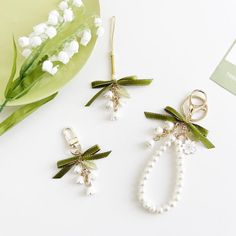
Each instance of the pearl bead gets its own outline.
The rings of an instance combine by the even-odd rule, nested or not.
[[[171,142],[175,142],[176,141],[176,137],[173,135],[172,134],[169,138],[169,139]]]
[[[164,144],[168,147],[170,147],[172,143],[171,141],[168,141]]]
[[[173,130],[174,126],[174,123],[169,121],[165,121],[165,129],[169,131]]]
[[[152,148],[154,146],[155,142],[152,138],[150,141],[149,139],[146,143],[147,148]]]
[[[169,205],[165,205],[163,209],[164,209],[165,212],[169,211],[170,209]]]
[[[164,210],[161,206],[157,211],[158,214],[162,214],[164,211]]]
[[[159,136],[163,134],[163,128],[159,127],[155,128],[154,131],[155,135],[158,135]]]
[[[158,151],[154,154],[158,157],[159,157],[164,153],[160,150]]]
[[[164,145],[163,144],[160,148],[160,151],[165,152],[167,149],[168,148]]]
[[[178,139],[176,139],[175,144],[178,145],[182,145],[182,141]]]

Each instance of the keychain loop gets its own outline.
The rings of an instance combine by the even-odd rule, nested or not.
[[[182,113],[184,114],[187,121],[192,122],[196,122],[201,120],[205,118],[208,112],[207,100],[207,96],[206,93],[201,90],[197,89],[196,89],[184,100],[181,106]],[[195,103],[195,99],[197,102],[199,103]],[[194,117],[195,114],[195,119]]]

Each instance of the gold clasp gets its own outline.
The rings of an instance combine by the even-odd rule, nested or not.
[[[64,128],[62,132],[64,136],[66,141],[68,144],[70,148],[70,152],[74,155],[77,155],[81,153],[81,144],[80,146],[79,141],[74,132],[71,128]]]
[[[190,122],[194,122],[199,121],[206,117],[208,111],[207,100],[207,96],[205,92],[201,90],[197,89],[196,88],[183,102],[181,108],[182,112],[185,116],[186,120]]]

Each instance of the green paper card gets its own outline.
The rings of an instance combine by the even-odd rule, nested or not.
[[[210,79],[229,91],[233,94],[236,95],[236,39],[233,44],[227,52],[218,66],[214,72]]]

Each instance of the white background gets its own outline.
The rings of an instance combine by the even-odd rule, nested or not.
[[[101,0],[102,13],[106,30],[104,38],[100,40],[88,62],[79,75],[63,89],[56,99],[39,110],[23,122],[0,138],[0,235],[7,236],[19,235],[30,236],[52,235],[61,236],[110,236],[130,235],[195,236],[203,235],[226,236],[236,235],[235,220],[236,207],[235,202],[236,195],[235,182],[236,177],[235,140],[235,97],[211,81],[209,77],[235,38],[236,30],[235,8],[236,4],[234,0],[215,1],[211,0],[190,1],[186,0],[173,1],[141,0],[121,0],[117,1]],[[159,123],[145,119],[143,111],[161,112],[167,104],[177,108],[186,95],[198,87],[207,92],[209,99],[209,115],[200,123],[211,131],[209,137],[216,146],[216,150],[207,150],[199,144],[198,153],[186,159],[187,168],[183,198],[177,207],[163,216],[158,216],[147,213],[139,205],[136,195],[138,181],[142,168],[152,153],[143,148],[143,142],[152,136],[151,130]],[[142,78],[151,77],[155,79],[151,86],[143,88],[129,88],[132,97],[123,109],[123,118],[117,122],[110,122],[104,107],[105,100],[100,99],[89,108],[82,107],[96,92],[90,88],[90,82],[99,79],[109,80],[109,18],[114,14],[117,18],[116,47],[118,76],[137,74]],[[108,159],[97,161],[101,175],[98,180],[99,194],[93,198],[85,197],[81,188],[75,184],[75,176],[71,172],[59,181],[51,178],[56,172],[56,161],[68,157],[68,152],[60,130],[66,126],[72,126],[76,131],[84,147],[98,143],[104,151],[112,148],[113,152]],[[173,157],[167,155],[162,161],[153,177],[150,193],[156,201],[161,202],[167,197],[173,182]]]

